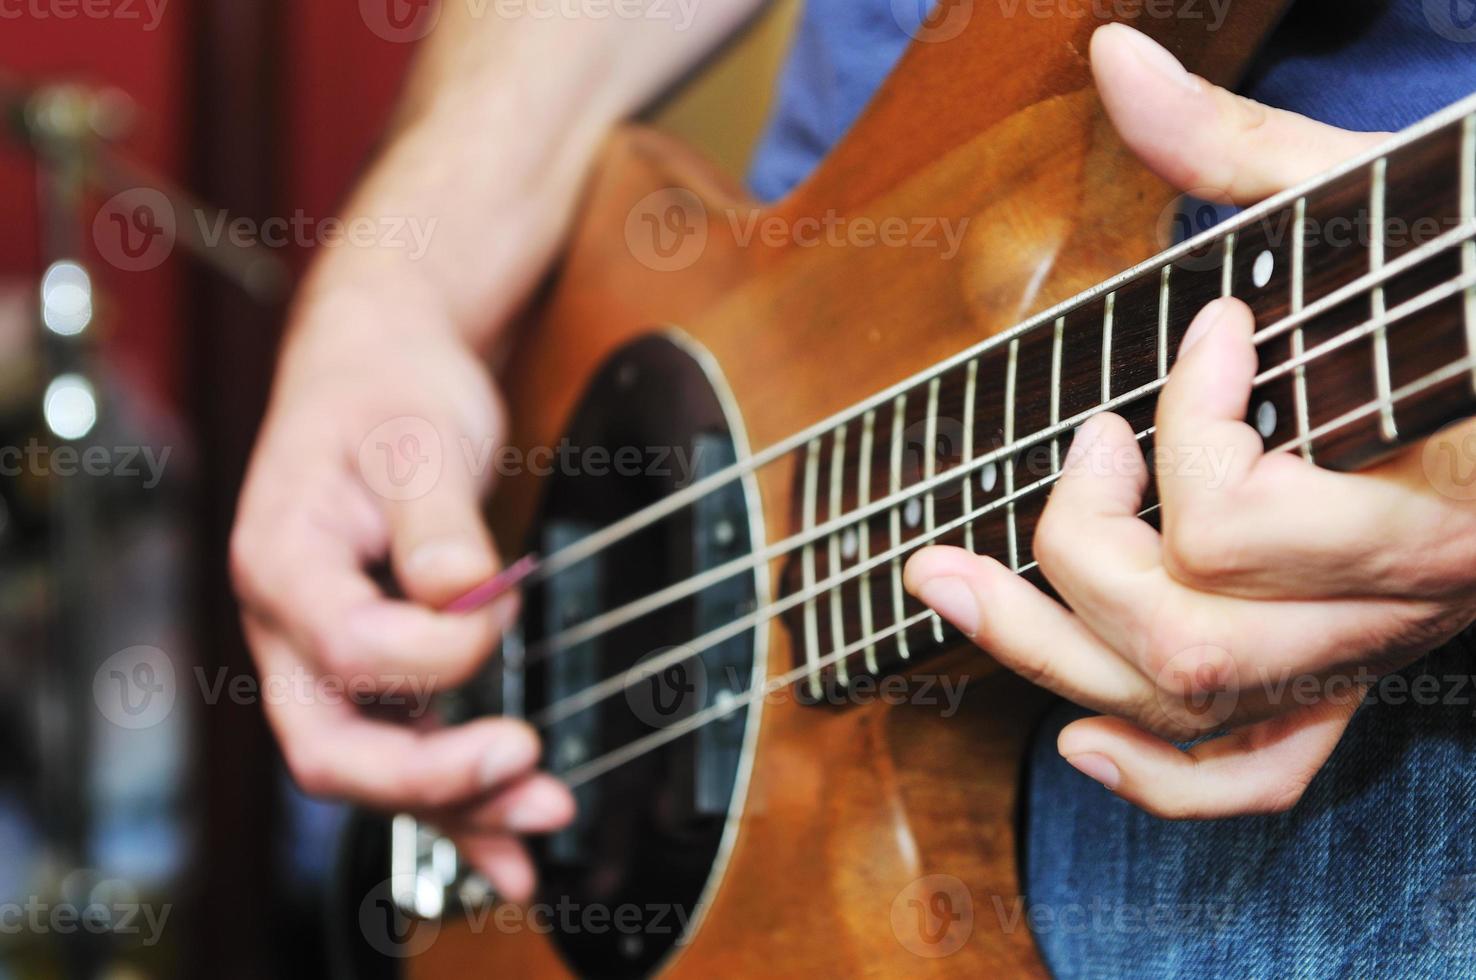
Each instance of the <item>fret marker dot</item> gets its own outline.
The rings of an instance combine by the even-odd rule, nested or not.
[[[916,528],[921,522],[922,518],[923,507],[920,500],[915,498],[908,501],[905,506],[903,515],[905,523],[910,527]]]
[[[854,559],[857,555],[859,551],[859,537],[857,533],[854,529],[848,529],[842,534],[841,549],[843,557],[848,560]]]
[[[1253,282],[1257,288],[1263,288],[1270,282],[1275,268],[1275,257],[1269,249],[1260,253],[1255,261],[1253,269]]]
[[[1263,439],[1270,438],[1276,431],[1278,419],[1278,414],[1275,405],[1269,401],[1263,401],[1256,410],[1256,427]]]
[[[982,468],[980,476],[980,485],[982,490],[986,493],[992,492],[997,483],[998,477],[998,468],[996,463],[991,461]]]

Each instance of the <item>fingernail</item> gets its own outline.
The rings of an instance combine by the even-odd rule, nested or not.
[[[1107,757],[1098,753],[1085,753],[1066,758],[1068,763],[1087,776],[1098,782],[1111,791],[1115,791],[1120,781],[1121,775],[1115,764]]]
[[[504,817],[503,824],[506,830],[516,833],[530,833],[546,829],[550,822],[548,808],[540,806],[535,802],[522,801],[510,807]]]
[[[1181,343],[1179,356],[1183,357],[1188,351],[1207,335],[1224,319],[1225,305],[1223,301],[1217,300],[1204,308],[1192,322]]]
[[[1091,450],[1101,438],[1101,427],[1104,423],[1104,416],[1099,413],[1091,416],[1080,424],[1071,435],[1067,450],[1065,468],[1072,468],[1081,463],[1087,452]]]
[[[470,580],[483,577],[488,570],[488,561],[485,553],[464,538],[449,537],[430,541],[417,546],[410,554],[406,562],[405,571],[412,575],[432,574],[445,579],[463,579]]]
[[[979,606],[973,592],[963,580],[956,577],[944,576],[927,581],[919,587],[918,598],[942,617],[971,638],[977,633],[979,624]]]
[[[491,789],[504,783],[513,777],[532,767],[536,761],[536,745],[532,739],[522,735],[505,735],[493,743],[486,751],[479,770],[479,780],[484,789]]]
[[[1197,92],[1201,90],[1201,82],[1197,77],[1188,72],[1173,54],[1142,32],[1118,24],[1114,29],[1119,29],[1124,32],[1135,53],[1148,69],[1166,81],[1171,82],[1188,91]]]

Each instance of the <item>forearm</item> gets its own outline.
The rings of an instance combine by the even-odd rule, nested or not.
[[[385,149],[348,204],[344,218],[413,222],[422,240],[415,248],[403,234],[400,246],[343,247],[324,251],[299,299],[300,311],[344,290],[394,293],[389,306],[436,303],[436,314],[422,319],[450,325],[474,345],[484,348],[545,271],[561,241],[589,165],[610,127],[642,106],[740,24],[763,0],[714,0],[693,4],[663,3],[653,16],[568,16],[541,13],[551,5],[529,0],[518,17],[498,16],[498,3],[445,3],[440,25],[423,43]]]

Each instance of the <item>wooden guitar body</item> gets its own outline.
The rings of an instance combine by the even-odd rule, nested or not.
[[[518,446],[556,446],[589,380],[617,348],[653,331],[674,330],[709,356],[732,398],[748,448],[762,449],[1151,255],[1168,244],[1163,231],[1174,195],[1125,153],[1098,103],[1086,59],[1093,18],[1004,16],[1001,5],[945,1],[853,132],[803,187],[777,205],[760,206],[675,141],[646,129],[624,129],[612,139],[547,302],[502,371]],[[661,963],[671,977],[865,975],[1037,976],[1045,973],[1023,919],[1017,825],[1023,750],[1047,699],[970,647],[930,662],[929,670],[967,683],[956,714],[931,703],[815,707],[789,696],[767,699],[758,718],[746,789],[734,802],[735,830],[691,935]],[[449,916],[431,945],[406,964],[413,978],[565,976],[572,971],[548,936],[535,929],[475,929]],[[1199,73],[1223,82],[1236,77],[1282,4],[1244,2],[1215,33],[1203,19],[1140,20]],[[796,468],[787,456],[756,474],[763,537],[773,543],[796,533]],[[539,505],[538,479],[505,480],[492,507],[505,554],[518,553]],[[792,631],[776,618],[765,625],[768,675],[779,676],[797,665]],[[785,562],[775,561],[768,580],[779,582]]]

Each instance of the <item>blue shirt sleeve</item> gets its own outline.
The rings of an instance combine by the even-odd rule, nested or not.
[[[1365,130],[1398,130],[1476,90],[1476,0],[1298,0],[1250,73],[1245,90],[1252,98],[1345,128]],[[750,187],[762,200],[782,197],[802,181],[848,130],[918,31],[932,0],[808,0],[779,86],[776,107],[749,174]],[[1179,0],[1204,9],[1211,0]]]

